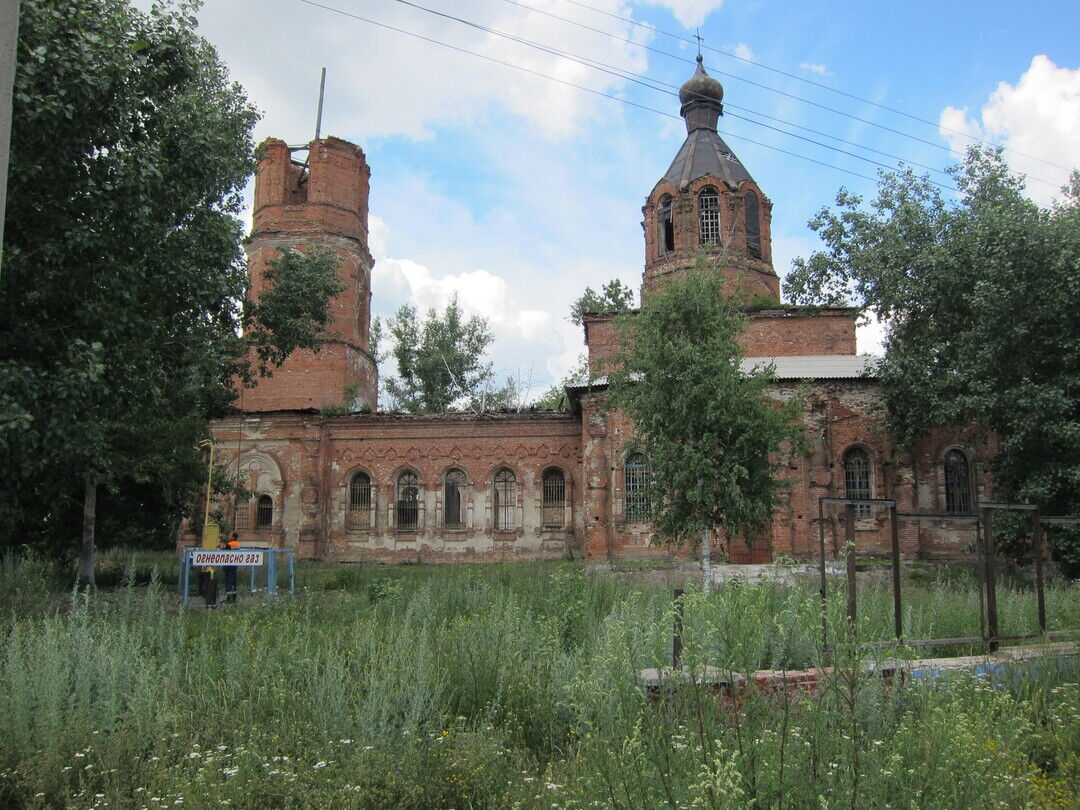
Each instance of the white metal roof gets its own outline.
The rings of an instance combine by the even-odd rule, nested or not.
[[[872,378],[876,376],[873,371],[874,361],[879,359],[871,355],[810,355],[804,356],[770,357],[752,357],[742,359],[742,368],[746,371],[773,364],[777,378],[782,380],[803,379],[846,379],[866,377]]]

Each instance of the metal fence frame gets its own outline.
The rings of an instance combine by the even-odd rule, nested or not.
[[[978,514],[921,513],[898,513],[895,499],[857,499],[837,497],[819,497],[818,512],[823,644],[828,650],[827,588],[824,505],[841,505],[845,507],[845,527],[847,598],[847,620],[853,628],[856,618],[857,599],[855,553],[855,521],[858,506],[880,506],[887,509],[889,517],[892,585],[895,641],[874,643],[868,646],[880,648],[902,645],[913,647],[942,646],[985,643],[993,653],[1001,642],[1072,635],[1067,631],[1047,632],[1043,564],[1043,526],[1080,523],[1080,516],[1042,516],[1038,507],[1029,504],[977,502]],[[975,524],[979,533],[978,550],[979,560],[980,636],[921,640],[905,640],[903,636],[899,533],[897,524],[900,520],[920,522],[927,521]],[[995,554],[993,540],[993,510],[1032,511],[1035,581],[1039,634],[1003,637],[999,635],[996,592]]]

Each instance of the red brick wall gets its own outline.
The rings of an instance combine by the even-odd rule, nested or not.
[[[740,339],[740,344],[746,357],[800,356],[807,355],[852,355],[856,353],[855,332],[855,315],[851,310],[840,309],[809,312],[791,309],[751,313],[748,325]]]

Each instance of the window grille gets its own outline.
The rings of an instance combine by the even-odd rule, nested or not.
[[[235,503],[235,509],[233,521],[233,529],[237,531],[246,531],[250,529],[250,503],[248,499],[237,499]]]
[[[349,489],[349,500],[347,516],[347,530],[366,530],[371,528],[372,522],[372,509],[373,503],[371,481],[370,476],[363,472],[357,472],[352,477]]]
[[[747,190],[745,197],[744,208],[746,241],[749,252],[756,257],[761,257],[760,220],[759,202],[757,194],[752,190]]]
[[[550,469],[544,473],[542,481],[542,518],[544,527],[563,527],[565,518],[565,502],[566,496],[565,477],[563,471],[556,469]]]
[[[628,521],[635,522],[645,521],[648,517],[650,510],[648,491],[650,472],[647,458],[642,453],[633,453],[627,456],[624,468],[625,516]]]
[[[672,199],[670,195],[665,195],[661,198],[658,219],[659,239],[660,253],[666,253],[671,252],[674,248],[674,230],[672,214]]]
[[[852,499],[870,499],[872,494],[869,453],[860,448],[853,448],[846,453],[844,459],[846,497]],[[871,507],[867,505],[856,505],[856,517],[865,518],[871,516]]]
[[[719,197],[715,188],[710,186],[703,189],[699,197],[699,228],[701,244],[720,244],[721,240],[720,225],[720,206]]]
[[[972,510],[972,494],[970,470],[968,459],[962,451],[955,449],[946,452],[944,461],[946,512],[954,514],[970,514]]]
[[[444,520],[444,527],[448,529],[461,529],[465,527],[464,512],[464,495],[466,484],[465,474],[459,470],[451,470],[446,474],[444,488],[444,502],[443,506]]]
[[[414,530],[418,527],[419,511],[419,494],[418,479],[416,474],[407,471],[400,474],[397,483],[396,528],[400,530]]]
[[[271,495],[260,495],[257,501],[256,522],[256,528],[270,528],[273,524],[273,500]]]
[[[512,531],[516,528],[514,517],[514,499],[515,477],[513,472],[507,469],[500,469],[494,477],[494,527],[496,531]]]

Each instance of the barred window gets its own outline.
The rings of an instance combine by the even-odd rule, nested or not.
[[[514,492],[516,479],[513,472],[504,468],[496,473],[493,480],[494,490],[494,527],[496,531],[511,531],[515,529],[514,510]]]
[[[746,240],[748,250],[753,256],[761,257],[760,219],[759,200],[754,190],[748,190],[745,195],[744,209]]]
[[[256,518],[256,528],[270,528],[273,524],[273,500],[271,496],[266,494],[259,496],[257,501]]]
[[[647,520],[650,510],[648,488],[650,472],[647,458],[642,453],[632,453],[626,457],[624,468],[625,516],[627,520],[634,522]]]
[[[844,462],[846,493],[846,497],[850,499],[870,499],[872,495],[870,464],[868,453],[863,448],[852,448],[844,455]],[[856,510],[856,516],[860,518],[870,517],[871,507],[867,505],[857,505]]]
[[[372,491],[370,475],[361,471],[354,474],[350,482],[349,491],[349,502],[347,516],[347,529],[352,530],[363,530],[370,529],[372,524]]]
[[[233,529],[237,531],[246,531],[250,529],[250,503],[249,499],[243,498],[236,498],[234,506]]]
[[[418,527],[419,511],[419,492],[418,479],[415,473],[407,471],[400,474],[397,481],[396,522],[396,528],[403,530],[414,530]]]
[[[958,449],[952,449],[945,454],[944,461],[946,511],[953,514],[970,514],[972,510],[972,493],[970,467],[966,455]]]
[[[674,250],[674,230],[672,210],[672,197],[669,195],[664,195],[661,199],[658,214],[658,233],[660,253],[667,253]]]
[[[460,470],[447,471],[444,484],[444,502],[443,506],[444,520],[444,527],[450,529],[460,529],[465,527],[464,512],[464,495],[466,484],[465,474]]]
[[[542,483],[542,518],[544,527],[560,527],[564,525],[566,496],[565,477],[563,471],[555,468],[546,471],[543,476]]]
[[[721,240],[720,227],[720,203],[717,191],[714,187],[708,186],[703,189],[699,196],[699,228],[701,244],[720,244]]]

